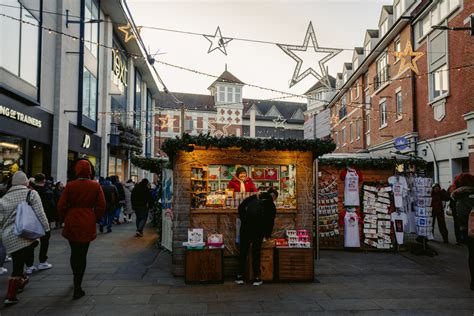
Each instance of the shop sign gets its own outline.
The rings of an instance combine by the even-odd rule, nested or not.
[[[120,86],[127,86],[127,64],[126,62],[118,51],[112,50],[112,71],[114,79],[114,83],[118,84]]]
[[[85,133],[82,145],[83,148],[89,149],[91,145],[91,140],[90,135],[86,134]]]
[[[399,137],[394,140],[394,147],[398,150],[403,150],[409,147],[409,142],[407,138],[403,137]]]
[[[16,110],[0,105],[0,116],[4,116],[14,120],[16,120],[34,127],[41,128],[42,126],[42,120],[34,118],[28,115]]]

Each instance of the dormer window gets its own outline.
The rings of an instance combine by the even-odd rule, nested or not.
[[[380,37],[382,37],[387,33],[388,29],[388,19],[385,19],[383,23],[380,26]]]
[[[223,86],[219,86],[218,88],[217,99],[217,103],[241,103],[242,101],[242,88],[240,87]]]
[[[371,44],[370,40],[366,43],[365,48],[364,46],[366,56],[368,56],[371,51]]]

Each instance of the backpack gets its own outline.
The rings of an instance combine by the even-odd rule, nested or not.
[[[45,235],[45,231],[43,226],[30,204],[30,195],[31,191],[30,189],[27,195],[26,200],[19,203],[16,209],[16,214],[14,231],[15,235],[28,239],[32,240],[37,239]]]

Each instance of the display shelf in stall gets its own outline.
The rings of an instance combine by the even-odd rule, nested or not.
[[[224,283],[224,262],[223,249],[217,248],[212,249],[206,248],[204,249],[186,249],[185,256],[185,283],[190,284],[220,283]]]

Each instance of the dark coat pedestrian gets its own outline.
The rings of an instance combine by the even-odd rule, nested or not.
[[[99,222],[99,231],[103,233],[103,227],[107,225],[107,233],[112,232],[112,226],[116,210],[119,204],[118,199],[118,193],[116,187],[111,183],[110,178],[100,181],[106,202],[106,211],[104,215]]]
[[[144,178],[141,182],[134,186],[132,191],[131,198],[132,207],[136,214],[136,225],[137,229],[136,234],[137,237],[143,237],[143,230],[147,220],[148,216],[149,209],[153,208],[153,201],[148,179]]]
[[[82,159],[77,161],[75,166],[76,176],[76,180],[70,181],[65,188],[59,201],[58,208],[60,217],[64,219],[64,223],[63,236],[68,239],[71,249],[70,263],[74,276],[74,291],[73,298],[77,299],[85,295],[85,293],[82,288],[82,280],[85,272],[87,260],[87,254],[90,242],[96,238],[96,224],[103,215],[106,208],[106,203],[103,192],[99,184],[95,181],[91,180],[92,174],[92,164],[87,160]]]
[[[466,173],[457,176],[453,184],[454,188],[455,188],[451,196],[456,202],[456,207],[460,229],[461,240],[466,240],[469,252],[469,257],[468,261],[469,265],[471,280],[470,287],[474,292],[474,238],[468,236],[468,226],[469,216],[472,211],[474,211],[474,176]]]
[[[443,202],[449,201],[450,197],[446,190],[442,189],[439,184],[434,184],[432,191],[432,200],[431,207],[432,205],[433,223],[433,231],[437,219],[438,221],[438,227],[443,239],[444,243],[448,243],[448,231],[446,226],[444,210],[444,206]]]
[[[274,202],[278,196],[278,192],[272,189],[268,190],[270,191],[251,196],[243,201],[238,207],[239,217],[241,221],[240,234],[240,250],[238,270],[238,274],[235,282],[238,284],[243,284],[243,275],[245,271],[245,267],[250,246],[252,244],[252,267],[254,276],[253,285],[261,285],[260,274],[260,259],[262,242],[264,238],[270,238],[273,230],[276,208]]]

